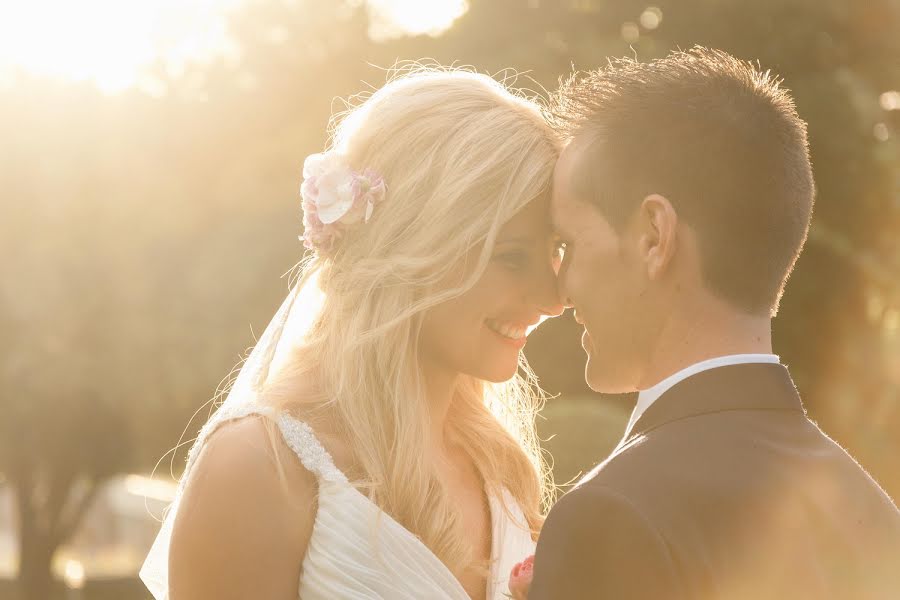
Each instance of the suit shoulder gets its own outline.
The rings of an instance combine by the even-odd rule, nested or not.
[[[639,506],[620,491],[596,479],[583,483],[565,495],[556,503],[548,516],[545,528],[560,527],[579,530],[579,535],[589,534],[591,530],[601,531],[606,535],[613,534],[617,529],[655,531],[652,521]]]
[[[681,586],[671,548],[649,518],[618,490],[589,482],[568,493],[551,510],[538,541],[535,562],[535,573],[530,598],[541,600],[553,598],[583,599],[600,597],[679,598]]]

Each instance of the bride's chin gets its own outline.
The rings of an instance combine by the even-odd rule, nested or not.
[[[498,361],[482,372],[479,376],[479,378],[491,383],[503,383],[508,381],[514,377],[518,370],[518,356],[517,359],[509,364],[503,364]]]

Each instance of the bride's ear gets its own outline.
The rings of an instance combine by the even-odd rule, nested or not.
[[[676,251],[678,216],[668,199],[658,194],[651,194],[645,197],[641,205],[639,217],[640,227],[640,232],[638,240],[638,250],[641,258],[645,265],[648,278],[652,280],[658,279],[666,270]]]

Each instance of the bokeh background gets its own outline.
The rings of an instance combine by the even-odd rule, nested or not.
[[[301,256],[298,187],[303,157],[324,147],[328,116],[344,107],[343,98],[383,85],[392,65],[423,58],[473,67],[541,95],[574,67],[587,70],[620,55],[646,60],[697,44],[722,48],[782,75],[809,126],[818,193],[813,229],[775,324],[775,350],[790,367],[812,418],[847,448],[895,498],[900,496],[900,4],[897,0],[91,0],[2,0],[0,4],[0,497],[0,598],[149,598],[135,577],[184,460],[186,447],[167,455],[180,441],[189,443],[207,416],[216,388],[265,326],[288,288],[283,275]],[[546,323],[532,335],[527,352],[546,389],[559,395],[546,406],[540,426],[561,484],[589,468],[617,442],[635,398],[597,396],[584,387],[578,326],[567,316]]]

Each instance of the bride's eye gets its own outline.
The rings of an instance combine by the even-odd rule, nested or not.
[[[520,251],[509,251],[503,252],[495,256],[494,258],[513,270],[521,270],[527,268],[530,258],[527,252]]]

